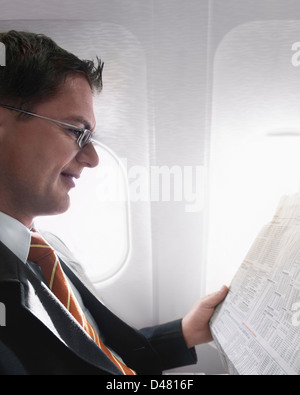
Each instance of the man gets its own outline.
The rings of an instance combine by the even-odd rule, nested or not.
[[[194,346],[211,340],[208,322],[217,304],[222,301],[227,292],[226,286],[220,291],[203,299],[181,320],[137,331],[119,319],[97,300],[78,277],[39,236],[32,227],[34,218],[41,215],[52,215],[66,211],[70,205],[69,192],[84,169],[96,167],[99,160],[91,140],[95,126],[93,107],[93,94],[101,91],[103,64],[83,61],[59,47],[47,36],[11,31],[0,35],[0,41],[6,46],[6,66],[0,68],[0,301],[6,307],[6,325],[0,328],[0,374],[160,374],[163,370],[196,362]],[[48,251],[53,261],[49,277],[45,268],[34,254],[34,250]],[[67,296],[67,301],[63,299],[62,293]]]

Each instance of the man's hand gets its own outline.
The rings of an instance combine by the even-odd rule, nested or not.
[[[212,341],[212,338],[209,326],[209,321],[213,313],[215,308],[225,297],[227,295],[228,289],[226,286],[223,286],[220,291],[211,294],[200,300],[182,320],[182,329],[185,340],[188,347],[189,348],[199,344],[206,343]]]

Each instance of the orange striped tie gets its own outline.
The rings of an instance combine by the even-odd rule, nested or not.
[[[104,344],[97,334],[95,330],[86,318],[74,295],[64,274],[58,258],[54,251],[47,243],[37,231],[31,231],[31,244],[28,259],[33,262],[39,265],[50,289],[84,329],[99,347],[113,362],[124,375],[134,375],[137,373],[130,369],[115,356]]]

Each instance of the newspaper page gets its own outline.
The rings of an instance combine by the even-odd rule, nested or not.
[[[300,375],[300,193],[282,198],[272,221],[262,229],[249,251],[233,280],[228,294],[224,302],[218,306],[211,320],[211,331],[223,362],[230,375]]]

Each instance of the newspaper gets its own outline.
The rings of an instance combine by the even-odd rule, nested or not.
[[[300,194],[282,197],[276,213],[272,221],[262,229],[249,251],[233,280],[228,294],[224,302],[218,306],[210,322],[212,334],[224,364],[230,375],[300,375]]]

